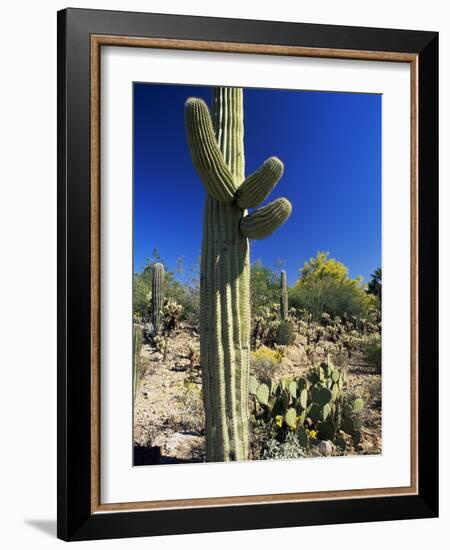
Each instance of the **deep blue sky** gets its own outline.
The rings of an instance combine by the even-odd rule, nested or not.
[[[285,164],[285,173],[268,200],[285,195],[293,204],[293,211],[287,223],[266,239],[251,244],[251,262],[259,259],[268,267],[275,268],[276,259],[284,259],[290,285],[298,278],[298,269],[319,250],[324,250],[347,266],[352,277],[362,275],[367,283],[371,274],[381,263],[381,95],[370,94],[254,89],[245,88],[244,93],[245,152],[246,174],[251,174],[268,156],[277,155]],[[158,249],[169,268],[174,269],[178,257],[184,256],[186,269],[195,264],[200,254],[204,189],[192,165],[186,141],[184,122],[184,103],[188,96],[202,97],[210,104],[211,87],[134,83],[134,270],[141,271],[154,248]]]

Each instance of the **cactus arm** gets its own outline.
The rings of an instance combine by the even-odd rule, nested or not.
[[[236,196],[238,205],[243,209],[254,208],[261,204],[275,186],[283,174],[284,167],[282,162],[277,157],[269,157],[259,169],[245,179],[238,191]]]
[[[212,124],[209,110],[206,104],[203,100],[196,98],[190,98],[186,101],[185,110],[187,137],[190,151],[193,163],[198,172],[207,191],[213,198],[221,202],[230,202],[234,199],[236,188],[233,176],[229,168],[225,162],[223,155],[217,143]]]
[[[240,224],[240,232],[246,237],[252,239],[261,239],[265,238],[271,234],[287,220],[292,210],[291,202],[284,198],[280,198],[242,218]]]

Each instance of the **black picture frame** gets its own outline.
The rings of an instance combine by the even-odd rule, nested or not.
[[[268,528],[436,517],[438,513],[438,33],[431,32],[322,25],[78,9],[68,9],[58,12],[58,358],[58,535],[63,541]],[[219,506],[93,513],[91,500],[93,479],[90,436],[92,427],[91,408],[91,260],[91,149],[90,72],[92,35],[108,35],[287,46],[373,52],[400,52],[417,55],[418,66],[418,338],[418,492],[414,495],[385,497]]]

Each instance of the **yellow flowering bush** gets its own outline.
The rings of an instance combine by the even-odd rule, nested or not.
[[[275,374],[276,369],[282,361],[283,353],[281,350],[274,350],[264,346],[263,346],[251,353],[251,368],[256,377],[260,379],[269,378],[273,378]]]
[[[265,346],[263,346],[256,350],[251,353],[252,362],[257,362],[266,360],[271,361],[278,364],[282,362],[283,355],[282,351],[278,350],[274,350],[269,348]]]

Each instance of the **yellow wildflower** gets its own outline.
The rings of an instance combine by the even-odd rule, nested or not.
[[[275,418],[275,422],[278,427],[281,428],[283,423],[283,416],[281,415],[276,415]]]

